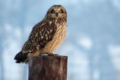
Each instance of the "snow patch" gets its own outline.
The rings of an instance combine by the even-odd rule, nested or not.
[[[110,44],[108,47],[108,52],[110,53],[111,59],[115,67],[119,72],[120,70],[120,45],[114,45]]]
[[[90,38],[84,37],[86,38],[83,38],[79,39],[78,43],[80,43],[78,44],[84,47],[84,48],[91,49],[92,45],[92,42]]]

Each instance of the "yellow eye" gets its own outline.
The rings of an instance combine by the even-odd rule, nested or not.
[[[61,11],[60,9],[59,13],[63,13],[62,9]]]
[[[51,13],[55,13],[55,11],[53,10],[51,10]]]

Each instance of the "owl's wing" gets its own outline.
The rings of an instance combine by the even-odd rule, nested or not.
[[[34,26],[30,35],[28,41],[27,40],[22,49],[23,54],[24,53],[27,53],[35,51],[37,46],[39,46],[39,49],[45,48],[43,47],[50,41],[51,41],[54,36],[55,32],[56,32],[57,28],[54,22],[53,24],[51,21],[43,21],[39,23]]]

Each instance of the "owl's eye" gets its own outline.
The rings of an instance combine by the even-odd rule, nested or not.
[[[55,13],[55,10],[51,10],[51,13]]]
[[[60,10],[59,13],[63,13],[63,10]]]

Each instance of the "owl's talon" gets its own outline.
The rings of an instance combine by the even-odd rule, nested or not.
[[[47,55],[49,56],[57,56],[57,54],[50,53],[50,54]]]
[[[58,56],[58,54],[54,54],[54,56]]]

